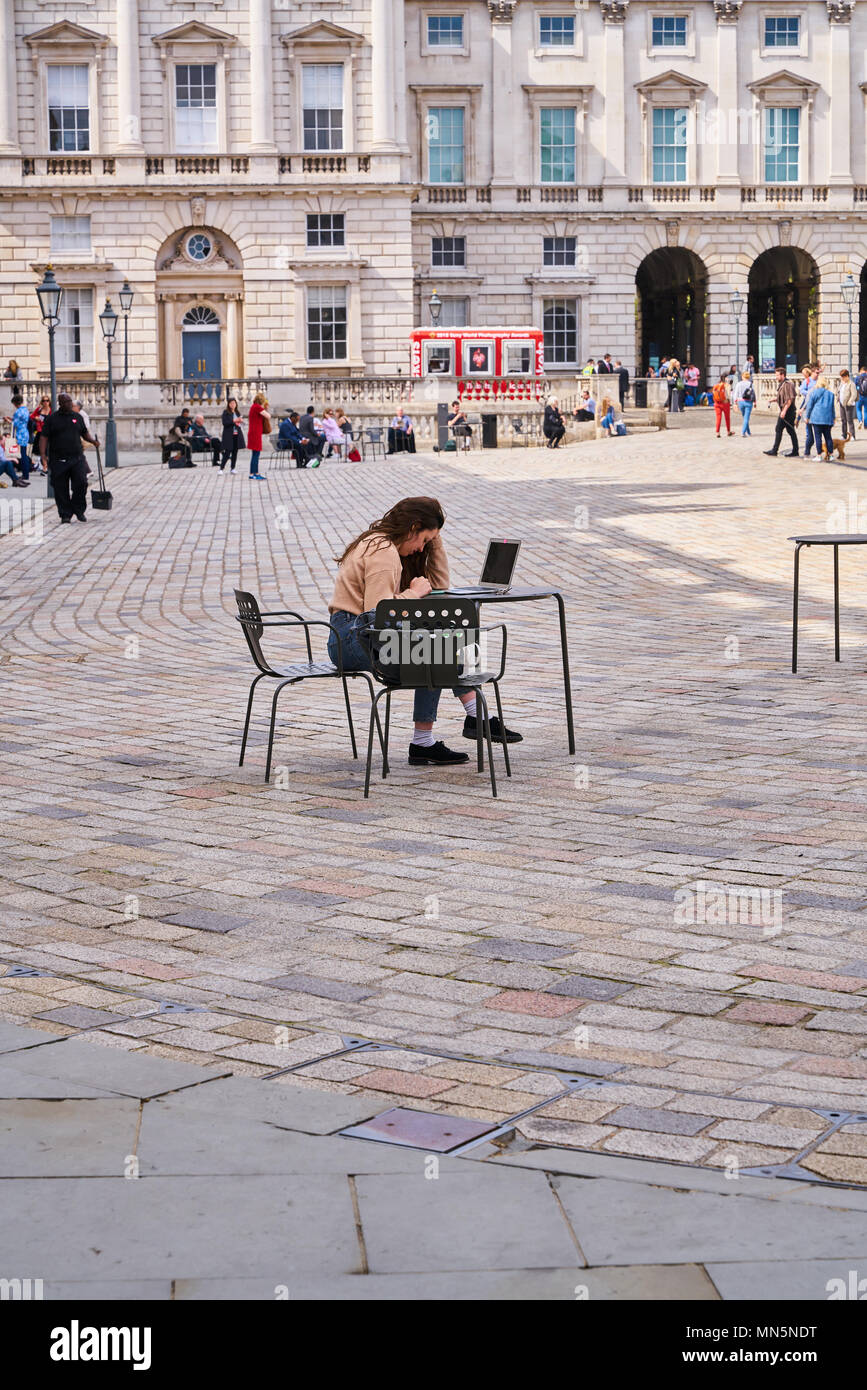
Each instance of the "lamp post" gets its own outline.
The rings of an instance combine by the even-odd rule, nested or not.
[[[434,289],[428,303],[431,321],[435,328],[439,321],[442,309],[442,301],[438,295],[436,289]]]
[[[107,352],[108,378],[108,418],[106,424],[106,468],[118,468],[116,423],[114,417],[114,404],[112,368],[112,351],[118,320],[118,316],[107,297],[104,310],[99,317]]]
[[[736,342],[735,363],[739,373],[741,369],[740,350],[740,329],[741,315],[745,301],[740,293],[737,289],[732,292],[729,301],[731,310],[735,319]]]
[[[45,271],[43,280],[36,290],[43,322],[48,332],[50,368],[50,400],[52,413],[56,410],[57,400],[56,365],[54,334],[59,322],[59,311],[64,291],[57,282],[52,268],[48,266]],[[46,494],[48,499],[54,498],[54,491],[49,471],[46,482]]]
[[[129,378],[128,347],[128,321],[134,296],[134,292],[126,278],[119,294],[120,306],[124,316],[124,366],[123,381],[127,382]]]
[[[852,312],[854,303],[858,290],[858,286],[850,270],[841,283],[841,294],[847,309],[848,321],[848,368],[851,378],[853,365],[852,346]]]

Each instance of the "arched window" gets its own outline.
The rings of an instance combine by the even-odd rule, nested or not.
[[[202,305],[196,305],[185,313],[182,322],[183,327],[196,329],[211,328],[219,328],[220,324],[218,316],[210,307]]]

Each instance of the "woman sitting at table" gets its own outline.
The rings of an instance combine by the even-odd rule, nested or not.
[[[328,650],[332,663],[337,664],[338,640],[345,670],[372,670],[372,661],[361,633],[371,624],[378,601],[389,598],[422,599],[435,588],[445,590],[449,583],[448,565],[440,534],[445,518],[438,500],[427,497],[404,498],[351,542],[338,560],[339,569],[330,608],[330,620],[336,631],[329,635]],[[469,755],[449,749],[442,741],[434,741],[433,728],[441,691],[420,688],[414,692],[414,733],[409,748],[409,764],[417,765],[463,764]],[[476,740],[476,691],[456,687],[453,692],[464,705],[463,737]],[[502,728],[497,717],[490,719],[491,738],[498,741],[521,742],[522,735]]]

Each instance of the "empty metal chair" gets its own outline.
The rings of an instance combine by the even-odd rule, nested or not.
[[[353,755],[357,760],[358,755],[347,683],[347,678],[360,677],[367,681],[373,710],[374,688],[370,673],[366,671],[343,671],[338,647],[338,665],[334,666],[330,660],[314,662],[310,634],[311,626],[319,626],[336,631],[328,621],[305,618],[290,610],[280,610],[268,613],[261,613],[256,597],[249,592],[234,590],[238,607],[237,619],[242,627],[252,659],[259,672],[250,686],[239,764],[243,766],[255,688],[266,677],[278,682],[272,699],[265,781],[270,779],[277,701],[280,693],[286,685],[293,685],[310,678],[336,678],[342,682]],[[285,665],[272,665],[262,652],[261,639],[265,627],[303,627],[308,660]],[[387,753],[377,713],[376,723],[387,767]]]
[[[381,454],[385,458],[385,447],[383,439],[384,429],[381,427],[367,427],[363,432],[371,449],[372,456],[375,460],[376,454],[376,449],[379,448]]]
[[[369,795],[374,725],[378,726],[377,711],[379,700],[385,697],[383,777],[387,777],[391,694],[396,690],[474,688],[477,700],[477,770],[484,770],[483,733],[487,746],[492,795],[497,796],[496,780],[487,703],[482,688],[487,682],[493,685],[500,727],[504,727],[499,684],[505,669],[507,633],[504,623],[480,629],[478,605],[471,600],[430,595],[423,599],[383,599],[377,605],[372,626],[366,630],[375,676],[382,687],[371,702],[364,797]],[[501,631],[500,668],[495,672],[477,669],[481,633]],[[502,743],[506,775],[511,776],[508,744]]]

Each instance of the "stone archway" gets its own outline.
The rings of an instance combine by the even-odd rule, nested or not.
[[[752,353],[760,371],[784,365],[793,370],[818,359],[818,328],[817,295],[819,279],[817,266],[812,257],[797,247],[782,246],[769,249],[758,256],[749,273],[748,330],[748,352]]]
[[[205,380],[212,366],[218,367],[217,375],[224,379],[238,379],[244,376],[243,307],[243,279],[241,254],[234,242],[222,232],[209,226],[197,225],[181,229],[166,239],[156,257],[156,296],[159,309],[159,369],[162,377],[176,381],[185,375],[184,342],[194,330],[219,332],[219,350],[191,357],[188,349],[186,366],[204,361],[207,365],[187,374]]]
[[[650,365],[656,366],[662,356],[674,356],[683,364],[691,360],[704,374],[706,367],[706,301],[707,271],[699,257],[685,247],[661,247],[647,255],[638,267],[635,278],[638,301],[639,333],[638,370],[645,372]]]

